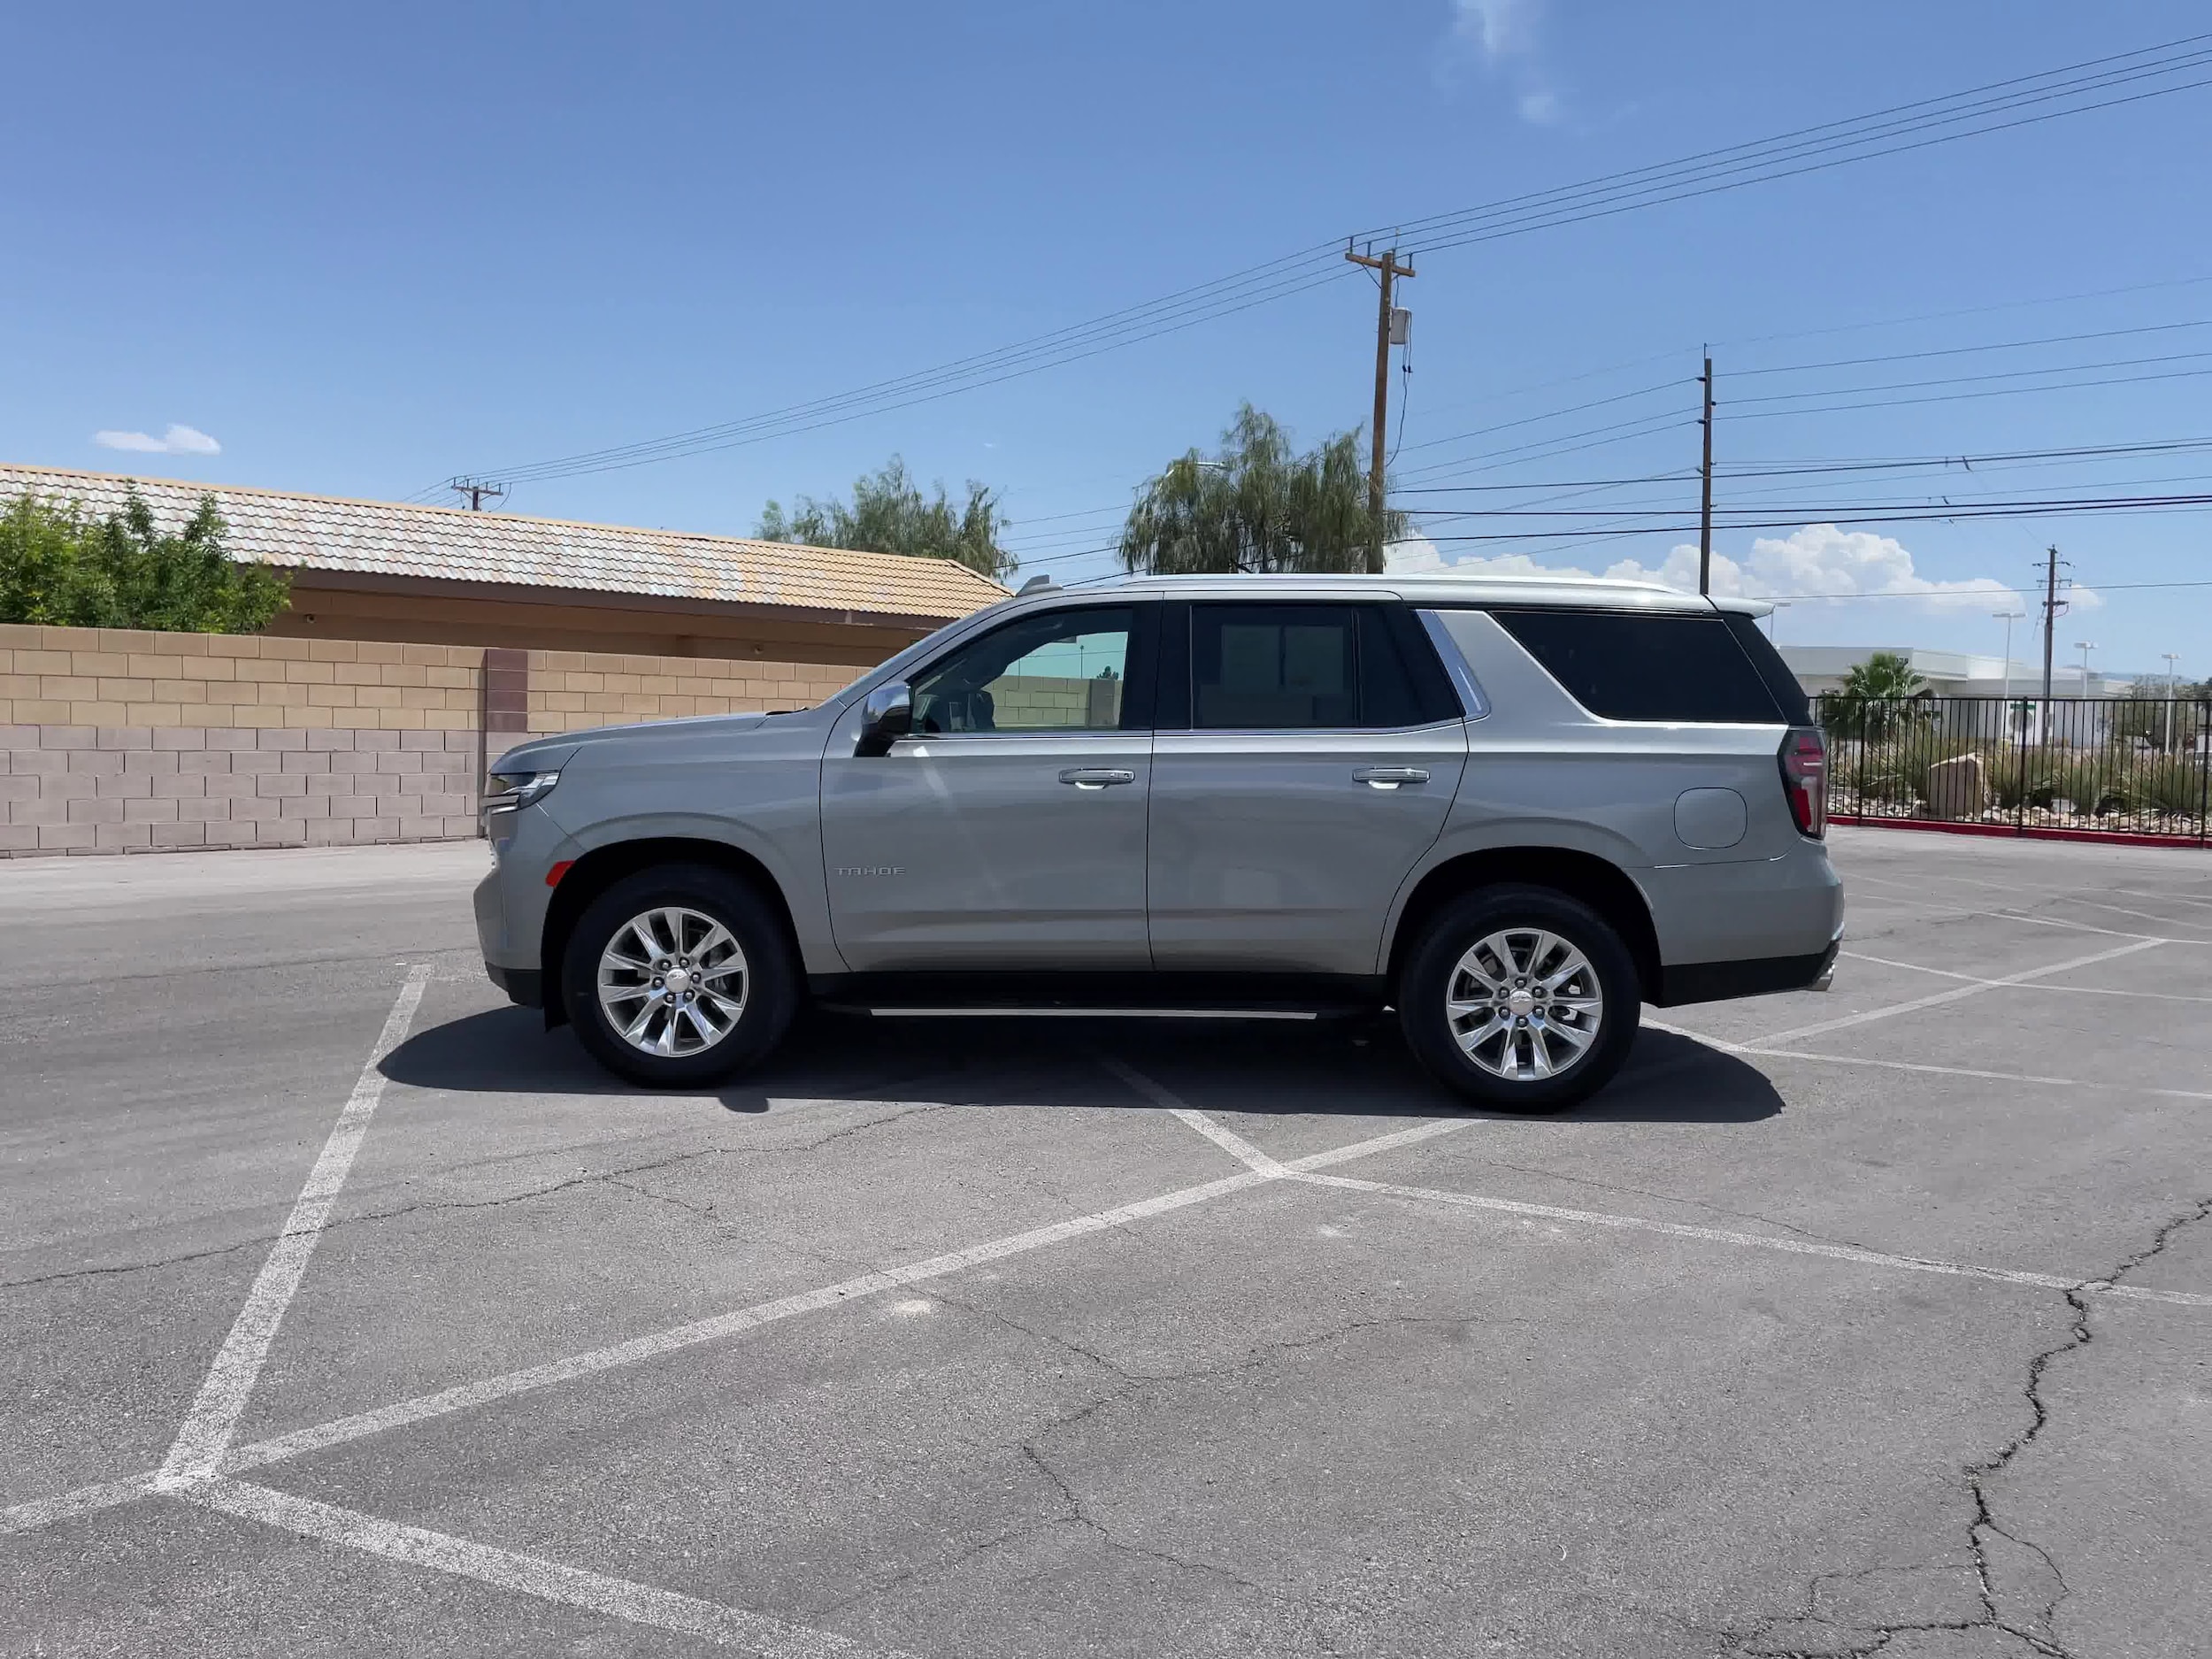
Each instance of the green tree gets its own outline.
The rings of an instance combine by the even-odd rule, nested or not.
[[[2192,697],[2194,687],[2181,685],[2170,700],[2164,682],[2147,681],[2133,684],[2126,697],[2110,705],[2108,732],[2114,740],[2124,744],[2143,743],[2154,749],[2189,749],[2195,745],[2198,708]]]
[[[1018,560],[1001,545],[1008,522],[999,510],[997,495],[985,485],[970,480],[964,505],[955,505],[940,480],[932,501],[910,478],[901,457],[895,456],[880,471],[856,480],[851,503],[800,496],[789,514],[773,499],[764,509],[755,534],[762,540],[955,560],[995,580],[1003,580],[1017,569]]]
[[[211,633],[245,633],[261,630],[288,602],[288,578],[266,565],[233,561],[223,546],[227,526],[213,495],[204,495],[191,518],[172,533],[160,530],[148,504],[133,488],[123,508],[101,518],[88,515],[78,502],[64,505],[24,494],[0,518],[0,622]]]
[[[1912,668],[1909,659],[1900,652],[1875,651],[1867,660],[1850,668],[1841,689],[1844,695],[1861,701],[1911,698],[1927,695],[1929,690],[1924,679]]]
[[[1928,711],[1920,706],[1932,694],[1924,679],[1913,669],[1908,657],[1899,652],[1876,651],[1864,662],[1852,666],[1831,704],[1839,733],[1872,742],[1883,741]]]
[[[1356,431],[1337,434],[1302,456],[1294,453],[1289,436],[1274,419],[1246,403],[1225,431],[1216,457],[1208,461],[1192,449],[1143,487],[1122,532],[1118,554],[1126,571],[1156,573],[1251,572],[1364,572],[1375,534]],[[1379,538],[1386,543],[1404,536],[1409,520],[1402,511],[1386,510]]]

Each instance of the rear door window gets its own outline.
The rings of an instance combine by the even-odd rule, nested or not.
[[[1314,605],[1221,605],[1194,607],[1192,637],[1193,725],[1200,729],[1272,730],[1353,727],[1358,724],[1355,611],[1349,607]]]
[[[1497,608],[1489,612],[1581,705],[1594,714],[1608,719],[1667,723],[1788,724],[1792,719],[1723,615]]]
[[[1462,710],[1432,646],[1404,607],[1379,605],[1198,603],[1189,610],[1190,723],[1199,730],[1402,729],[1461,717]]]

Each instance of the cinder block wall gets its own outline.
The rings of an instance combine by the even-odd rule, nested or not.
[[[549,734],[607,725],[727,712],[811,707],[858,677],[853,667],[766,660],[717,659],[555,650],[528,651],[527,730],[534,734]]]
[[[0,626],[0,855],[12,856],[227,847],[351,844],[472,837],[484,765],[524,736],[673,716],[806,706],[851,680],[849,666],[498,649],[483,647]]]

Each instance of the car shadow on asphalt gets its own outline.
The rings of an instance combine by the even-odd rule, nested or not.
[[[701,1094],[732,1113],[764,1114],[777,1099],[923,1099],[957,1104],[1150,1110],[1155,1105],[1110,1068],[1118,1061],[1199,1110],[1271,1115],[1374,1118],[1502,1117],[1470,1105],[1425,1075],[1388,1021],[970,1018],[882,1018],[818,1011],[801,1019],[779,1051],[751,1074]],[[540,1014],[511,1006],[468,1015],[412,1034],[381,1061],[382,1073],[397,1083],[457,1093],[585,1094],[642,1100],[658,1098],[601,1070],[566,1028],[546,1032]],[[1580,1122],[1749,1123],[1778,1115],[1784,1104],[1769,1079],[1746,1061],[1671,1033],[1643,1030],[1619,1075],[1567,1117]]]

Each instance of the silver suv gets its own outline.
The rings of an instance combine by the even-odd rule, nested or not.
[[[1663,1006],[1824,984],[1841,931],[1842,894],[1824,849],[1824,753],[1801,692],[1755,621],[1759,609],[1631,584],[1246,576],[1138,580],[1073,592],[1043,583],[937,632],[811,710],[669,721],[531,741],[496,763],[486,816],[495,863],[474,902],[488,974],[514,1000],[567,1023],[608,1068],[649,1086],[700,1086],[759,1062],[809,997],[872,1006],[996,1002],[1095,1008],[1394,1007],[1409,1046],[1438,1077],[1489,1107],[1540,1112],[1571,1104],[1601,1086],[1624,1061],[1644,1001]]]

